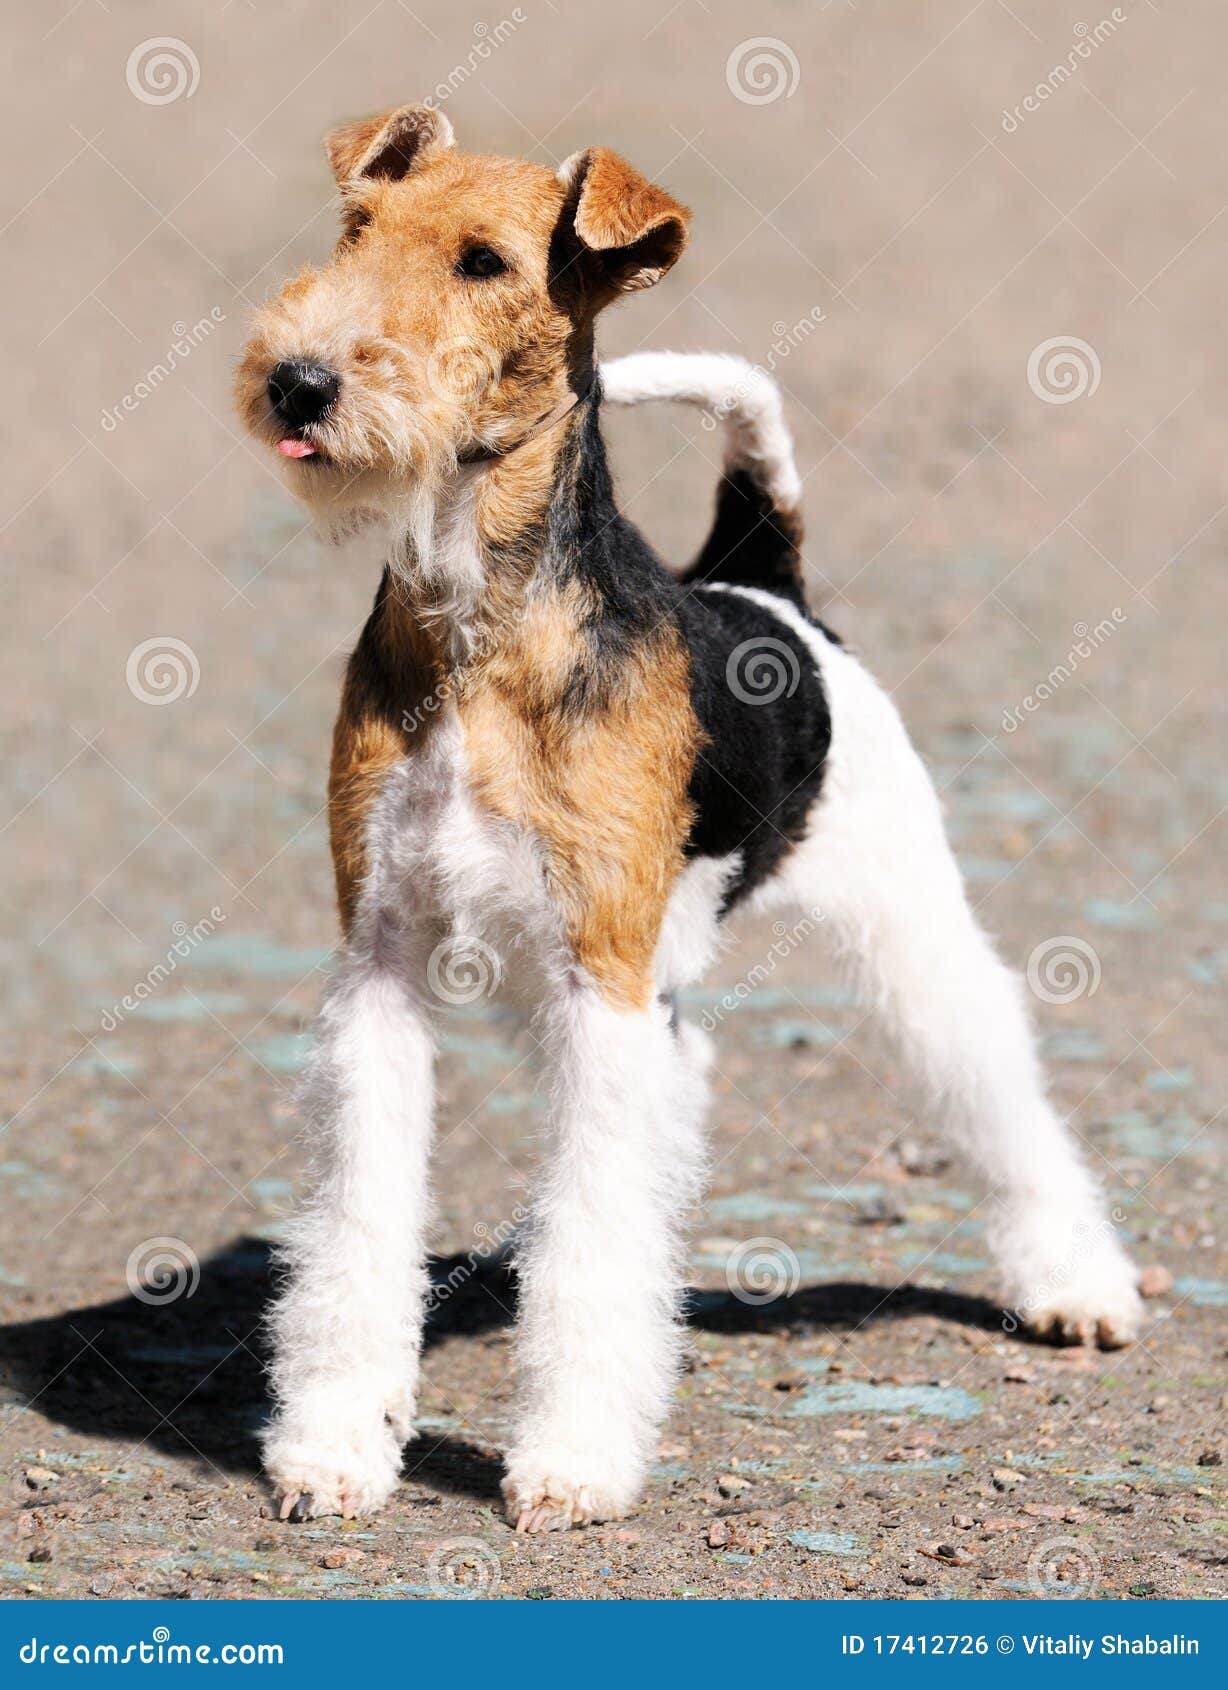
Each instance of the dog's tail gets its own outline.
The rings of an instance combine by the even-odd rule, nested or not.
[[[641,352],[601,365],[603,396],[610,402],[629,405],[659,399],[695,404],[725,429],[725,456],[712,531],[683,579],[759,586],[802,602],[800,482],[778,387],[763,370],[734,355]]]

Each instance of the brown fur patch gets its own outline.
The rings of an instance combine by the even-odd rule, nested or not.
[[[438,649],[414,617],[397,602],[395,584],[386,573],[373,612],[350,659],[333,736],[329,781],[329,830],[342,932],[349,936],[367,869],[367,834],[370,812],[390,771],[430,729],[433,714],[423,707],[442,685],[443,665]]]
[[[545,848],[548,874],[576,957],[609,1002],[622,1009],[645,1009],[653,988],[653,958],[669,893],[683,865],[683,848],[690,823],[687,789],[699,735],[689,700],[686,656],[673,630],[663,631],[626,665],[615,697],[599,707],[572,712],[565,699],[590,658],[580,624],[584,591],[572,587],[532,607],[514,638],[467,680],[459,702],[470,773],[477,801],[494,814],[530,830]]]

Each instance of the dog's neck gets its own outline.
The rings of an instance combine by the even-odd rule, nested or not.
[[[381,593],[381,607],[394,648],[430,646],[434,665],[450,677],[484,660],[515,638],[529,600],[575,573],[589,540],[623,521],[615,504],[599,422],[600,392],[594,384],[556,417],[502,454],[458,465],[433,502],[428,523],[396,541]]]

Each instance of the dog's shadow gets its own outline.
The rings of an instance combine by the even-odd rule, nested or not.
[[[9,1413],[34,1405],[40,1414],[90,1438],[105,1437],[126,1448],[145,1447],[241,1476],[259,1471],[257,1435],[268,1409],[264,1373],[263,1318],[275,1281],[270,1246],[261,1239],[244,1238],[202,1263],[196,1288],[160,1302],[156,1286],[114,1301],[0,1328],[0,1361]],[[985,1299],[903,1285],[891,1291],[863,1283],[809,1286],[760,1304],[747,1304],[729,1291],[691,1291],[687,1311],[692,1327],[728,1333],[784,1328],[837,1330],[924,1311],[984,1330],[1001,1330],[1001,1311]],[[515,1274],[506,1264],[458,1256],[433,1260],[431,1310],[425,1338],[428,1348],[456,1335],[481,1335],[511,1323],[516,1305]],[[489,1450],[450,1436],[437,1437],[428,1429],[406,1452],[406,1474],[427,1487],[488,1499],[497,1495],[500,1466]]]

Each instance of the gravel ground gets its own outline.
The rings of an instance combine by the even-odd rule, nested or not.
[[[436,0],[345,15],[309,0],[295,9],[160,7],[156,27],[187,44],[180,97],[141,81],[146,9],[114,0],[18,27],[0,246],[10,297],[3,545],[9,635],[2,782],[7,1028],[0,1271],[0,1579],[8,1596],[263,1596],[1034,1596],[1052,1588],[1121,1599],[1224,1595],[1223,981],[1228,964],[1219,665],[1227,513],[1222,272],[1228,191],[1223,102],[1205,66],[1222,61],[1228,22],[1214,2],[1124,8],[1111,29],[1071,3],[758,7],[781,86],[735,91],[748,14],[725,0],[515,11],[481,31]],[[711,1196],[694,1225],[691,1357],[645,1505],[630,1521],[539,1541],[514,1538],[494,1506],[510,1399],[511,1278],[500,1253],[531,1183],[539,1105],[525,1053],[480,1006],[449,1021],[438,1162],[437,1287],[420,1424],[395,1501],[377,1520],[273,1523],[255,1464],[268,1258],[302,1179],[291,1094],[335,934],[321,792],[340,668],[375,584],[376,558],[321,548],[230,418],[226,387],[248,307],[289,270],[326,252],[332,226],[318,134],[334,118],[421,96],[440,82],[463,144],[553,159],[598,139],[618,146],[695,207],[695,247],[668,283],[611,319],[605,345],[736,348],[774,368],[787,391],[806,485],[813,601],[890,685],[943,792],[953,838],[984,922],[1030,978],[1055,1098],[1072,1116],[1153,1291],[1143,1342],[1112,1356],[1037,1347],[1006,1329],[984,1251],[980,1192],[895,1100],[896,1077],[801,933],[747,924],[687,1013],[719,1022]],[[715,464],[711,437],[664,413],[611,423],[624,501],[671,558],[684,559],[706,523]],[[1038,353],[1075,336],[1072,389]],[[730,1292],[730,1259],[754,1265],[757,1301]]]

